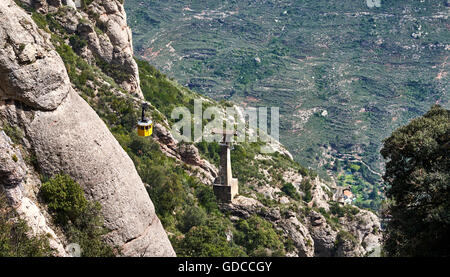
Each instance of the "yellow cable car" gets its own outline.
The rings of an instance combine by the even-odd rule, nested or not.
[[[140,121],[138,121],[137,126],[138,136],[144,137],[151,136],[153,132],[153,121],[145,117],[145,110],[148,106],[145,102],[142,106],[142,117]]]

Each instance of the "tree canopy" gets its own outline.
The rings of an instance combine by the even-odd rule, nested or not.
[[[380,153],[387,161],[384,179],[388,186],[386,193],[389,200],[384,216],[386,220],[386,229],[384,237],[384,250],[387,256],[449,256],[450,250],[450,150],[450,112],[436,105],[422,117],[412,120],[409,124],[398,129],[388,138],[384,142],[384,146]]]

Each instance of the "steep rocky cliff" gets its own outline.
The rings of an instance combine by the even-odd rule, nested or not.
[[[20,130],[24,135],[14,144],[3,131],[1,134],[2,162],[0,166],[1,182],[11,203],[16,206],[23,218],[29,222],[35,232],[46,232],[52,236],[52,244],[61,256],[65,255],[63,246],[45,220],[45,212],[40,210],[34,194],[40,182],[34,177],[39,173],[50,175],[64,171],[82,185],[89,199],[98,201],[101,205],[106,227],[111,231],[106,236],[107,241],[120,249],[123,256],[171,256],[175,254],[164,230],[155,212],[154,207],[132,162],[100,118],[72,87],[63,62],[49,40],[50,35],[37,28],[32,18],[11,0],[0,2],[0,115],[2,122]],[[33,155],[38,165],[37,170],[23,162],[21,151],[27,155]],[[129,44],[124,49],[132,49]],[[128,55],[132,61],[132,51]]]
[[[122,2],[118,0],[74,1],[70,0],[55,0],[51,1],[41,0],[21,0],[20,2],[25,3],[29,6],[34,8],[38,13],[45,14],[52,13],[55,19],[59,21],[69,35],[75,34],[85,41],[87,44],[80,55],[91,63],[96,63],[103,66],[109,65],[112,69],[104,72],[113,77],[120,86],[129,92],[142,98],[137,65],[133,58],[133,49],[131,31],[126,22],[126,14]]]
[[[69,242],[55,227],[46,206],[38,196],[42,175],[49,176],[62,172],[68,174],[82,186],[87,197],[100,203],[108,232],[104,239],[110,244],[118,247],[123,256],[175,256],[174,251],[166,233],[170,236],[176,251],[182,255],[272,255],[276,247],[277,255],[308,257],[313,256],[365,256],[379,248],[380,222],[372,212],[338,204],[333,201],[334,186],[323,182],[310,172],[293,161],[290,153],[277,143],[270,145],[278,151],[273,154],[259,154],[260,144],[242,143],[232,151],[233,173],[239,180],[240,194],[231,204],[217,205],[212,194],[211,184],[218,175],[217,144],[181,143],[170,134],[170,108],[179,105],[191,106],[194,99],[200,99],[225,111],[225,106],[187,90],[149,66],[133,59],[131,35],[121,0],[70,1],[22,0],[0,2],[0,127],[0,189],[5,192],[9,202],[28,223],[35,234],[49,233],[51,246],[61,256],[68,255],[64,249]],[[245,239],[233,239],[242,231],[240,226],[255,216],[267,224],[268,234],[284,243],[261,245],[264,253],[254,251],[244,244]],[[187,238],[210,226],[215,223],[213,237],[237,245],[238,252],[196,253],[192,248],[209,249],[201,244],[189,246]],[[150,113],[155,123],[153,138],[142,140],[134,135],[139,108],[143,101],[150,101]],[[212,222],[199,218],[206,210]],[[221,248],[217,242],[213,248]],[[165,232],[159,219],[164,223]]]

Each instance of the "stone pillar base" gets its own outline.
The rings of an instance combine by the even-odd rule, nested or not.
[[[238,194],[238,180],[234,178],[233,178],[231,182],[231,186],[216,184],[213,185],[213,190],[218,202],[225,203],[230,203],[233,198]]]

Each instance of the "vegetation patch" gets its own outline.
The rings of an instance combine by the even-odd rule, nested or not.
[[[300,200],[300,196],[295,188],[292,184],[293,183],[285,183],[281,189],[281,190],[289,196],[296,200]]]
[[[22,140],[24,135],[20,128],[19,128],[16,126],[11,125],[7,123],[5,123],[4,125],[3,123],[2,129],[5,133],[11,140],[14,144],[20,144]]]
[[[24,220],[20,219],[14,209],[7,205],[5,197],[0,193],[0,257],[45,257],[52,256],[56,253],[50,248],[48,237],[43,235],[35,236],[30,236],[30,228]]]
[[[102,238],[108,231],[103,225],[103,219],[101,215],[101,205],[97,202],[88,201],[85,197],[82,188],[69,176],[65,174],[57,174],[43,183],[40,192],[41,197],[47,205],[55,222],[63,231],[70,243],[78,243],[82,251],[82,256],[89,257],[107,257],[114,256],[115,252]]]
[[[246,220],[241,219],[236,226],[238,231],[236,234],[236,242],[246,248],[249,256],[284,256],[285,254],[284,250],[283,239],[274,228],[272,224],[257,216],[254,215]]]

